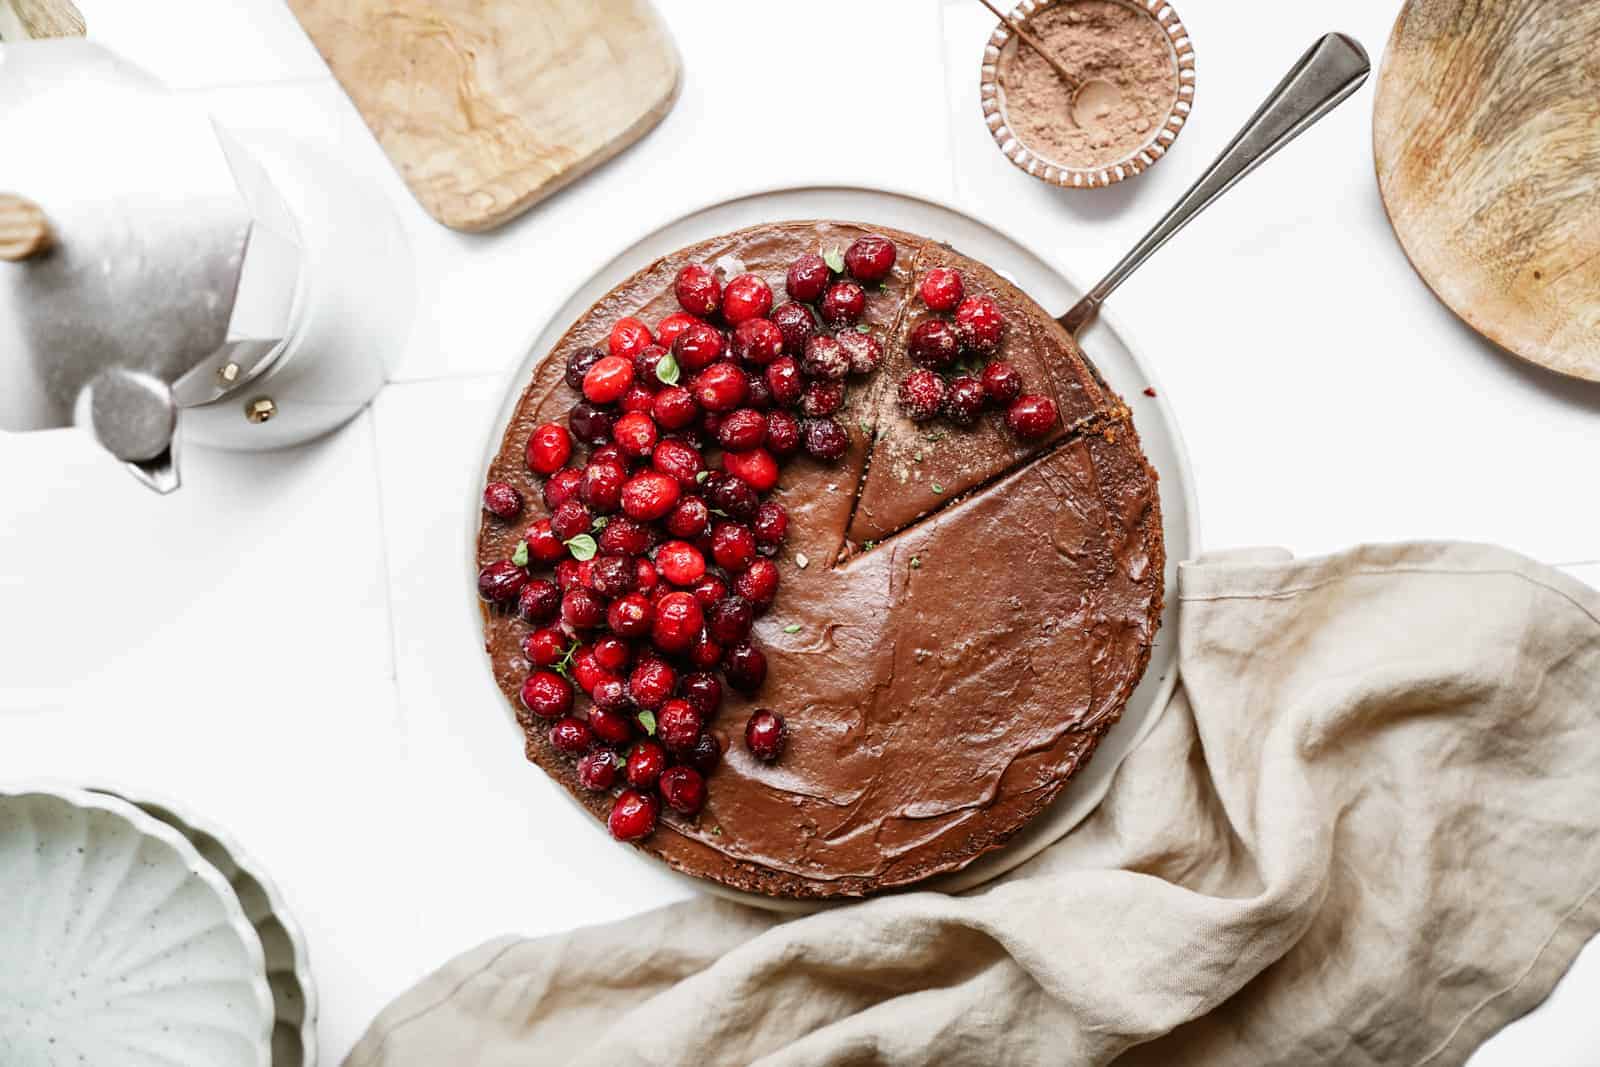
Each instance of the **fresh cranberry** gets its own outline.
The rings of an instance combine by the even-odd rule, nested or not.
[[[776,564],[765,558],[756,558],[745,571],[737,575],[734,582],[735,593],[757,607],[763,609],[770,605],[775,598],[779,582],[779,572]]]
[[[880,282],[889,275],[896,260],[897,250],[893,242],[880,235],[873,234],[860,237],[850,245],[845,254],[845,263],[850,274],[859,281],[870,283]]]
[[[832,273],[823,257],[815,253],[805,253],[798,257],[789,267],[786,277],[786,291],[792,300],[808,303],[814,302],[822,295],[832,278]]]
[[[836,339],[848,355],[850,372],[859,375],[867,375],[876,370],[882,360],[883,354],[882,345],[874,335],[857,330],[841,332]]]
[[[651,344],[644,347],[634,354],[635,383],[634,389],[651,395],[664,384],[659,377],[659,364],[668,354],[667,349],[657,344]],[[626,394],[621,405],[624,410],[628,410],[629,398]],[[634,410],[649,410],[635,407]]]
[[[685,816],[696,816],[706,804],[707,793],[705,780],[699,771],[690,766],[678,765],[667,769],[660,777],[659,783],[661,796],[668,806]]]
[[[591,691],[591,697],[595,707],[605,711],[624,713],[630,706],[625,682],[619,677],[608,674],[595,683]]]
[[[927,421],[938,415],[943,405],[947,391],[945,381],[932,371],[925,369],[916,369],[907,374],[901,383],[898,396],[900,410],[913,421]]]
[[[679,753],[691,751],[703,727],[703,718],[697,708],[684,699],[670,699],[663,704],[656,716],[657,724],[657,736],[667,748]]]
[[[952,312],[961,302],[964,295],[964,286],[962,276],[958,270],[945,267],[936,267],[927,272],[920,283],[918,292],[923,302],[932,312]]]
[[[748,641],[729,648],[724,665],[724,673],[730,685],[741,692],[751,693],[759,689],[767,675],[767,659],[764,653]]]
[[[920,366],[936,370],[946,368],[955,362],[960,353],[960,341],[953,327],[943,319],[929,318],[917,324],[911,331],[908,342],[908,353],[911,359]]]
[[[703,414],[697,436],[697,440],[714,440],[726,413],[708,411]]]
[[[770,311],[773,305],[773,293],[767,283],[757,275],[745,273],[737,276],[729,281],[723,294],[722,309],[723,320],[731,326],[762,318]]]
[[[486,486],[483,496],[483,508],[496,517],[505,520],[514,520],[519,516],[524,505],[522,494],[513,486],[504,482],[491,482]]]
[[[583,503],[578,500],[569,500],[557,508],[550,521],[554,535],[564,542],[589,531],[592,521],[590,513]],[[585,483],[589,480],[586,474]]]
[[[563,468],[550,476],[543,485],[543,499],[547,508],[552,511],[566,501],[575,498],[578,492],[582,476],[581,470],[577,468]]]
[[[655,395],[651,413],[658,425],[666,430],[679,430],[691,424],[699,414],[699,408],[688,389],[677,386],[668,386]]]
[[[684,653],[693,642],[704,621],[702,608],[692,595],[686,592],[671,592],[660,598],[656,606],[656,618],[651,634],[652,643],[665,653]]]
[[[746,368],[746,395],[745,406],[763,413],[772,406],[772,394],[764,373],[764,368]]]
[[[710,731],[704,731],[691,751],[684,756],[688,765],[692,766],[703,775],[709,775],[716,769],[722,758],[722,745]]]
[[[682,587],[691,586],[705,576],[706,564],[704,558],[698,549],[683,541],[671,541],[661,546],[656,555],[657,568],[665,579],[675,585]]]
[[[655,590],[658,582],[658,577],[653,561],[647,558],[640,558],[635,560],[636,575],[635,580],[635,587],[637,591],[648,596]]]
[[[982,383],[976,376],[963,375],[955,378],[950,382],[943,409],[945,415],[959,425],[969,425],[975,421],[981,413],[986,403],[986,392]]]
[[[618,402],[618,410],[625,415],[630,414],[642,414],[648,416],[653,406],[654,400],[654,392],[640,384],[636,377],[635,382]]]
[[[745,451],[728,451],[723,454],[723,467],[759,494],[768,492],[776,486],[779,475],[778,463],[764,448],[753,448]]]
[[[648,470],[636,474],[623,485],[621,492],[621,505],[627,516],[638,521],[654,521],[662,518],[670,512],[680,496],[679,483],[673,478],[658,471]]]
[[[635,730],[632,716],[623,712],[609,710],[596,707],[590,709],[588,721],[592,731],[604,743],[614,745],[626,744],[633,738]]]
[[[652,541],[650,530],[641,524],[622,516],[616,516],[611,518],[597,539],[599,549],[602,553],[630,556],[640,556],[647,551]]]
[[[684,330],[673,344],[673,354],[682,369],[691,372],[699,370],[721,359],[725,351],[726,343],[722,334],[708,324],[697,322]]]
[[[590,590],[581,587],[568,590],[563,596],[561,606],[561,616],[564,623],[575,629],[589,629],[598,626],[605,621],[606,607],[602,599]]]
[[[594,792],[606,792],[614,785],[617,771],[615,754],[607,748],[589,752],[578,761],[576,773],[579,782],[584,788]]]
[[[664,348],[672,349],[678,336],[691,326],[701,324],[700,320],[694,316],[685,312],[676,312],[667,316],[658,323],[656,331],[656,343]]]
[[[655,830],[659,814],[659,804],[654,795],[642,793],[633,789],[627,789],[618,796],[608,816],[607,823],[611,836],[620,841],[636,841],[648,836]]]
[[[800,448],[800,420],[788,411],[774,411],[767,416],[766,448],[776,456],[786,457],[794,454]]]
[[[840,342],[834,336],[820,335],[813,338],[807,343],[801,365],[803,372],[813,378],[834,381],[842,380],[850,373],[851,363],[849,354]]]
[[[612,602],[607,609],[607,624],[613,633],[625,638],[639,638],[649,634],[654,622],[654,607],[649,598],[642,593],[634,592],[625,595]]]
[[[691,593],[701,605],[703,611],[710,612],[714,606],[728,595],[728,587],[726,582],[715,574],[709,574],[691,588]]]
[[[584,755],[594,745],[594,734],[586,722],[571,716],[567,716],[558,720],[550,729],[548,737],[552,747],[562,754],[575,757]]]
[[[710,412],[727,412],[737,407],[744,401],[747,390],[744,374],[734,363],[723,361],[708,366],[697,375],[690,389],[700,407]]]
[[[786,536],[788,528],[788,517],[785,507],[775,501],[768,501],[761,504],[752,523],[752,529],[759,547],[765,549],[774,549],[782,543]]]
[[[582,564],[578,561],[569,557],[562,560],[555,565],[555,576],[558,587],[565,591],[569,589],[586,585],[582,580]],[[567,551],[563,545],[563,552]]]
[[[986,296],[965,298],[956,309],[954,327],[965,350],[980,354],[988,354],[999,348],[1004,330],[1004,320],[1001,310],[994,300]]]
[[[634,745],[626,760],[625,774],[629,785],[639,789],[650,789],[655,787],[659,778],[667,766],[667,753],[661,745],[652,740],[641,740]]]
[[[574,405],[568,414],[568,424],[573,435],[579,440],[587,444],[594,445],[602,444],[609,440],[613,422],[613,415],[606,410],[586,400]]]
[[[564,372],[564,380],[570,388],[581,392],[585,376],[590,368],[607,354],[600,349],[589,345],[578,349],[569,356]]]
[[[771,393],[773,403],[780,407],[792,407],[800,400],[805,382],[796,359],[784,355],[766,367],[765,377]]]
[[[782,339],[782,351],[788,355],[798,357],[803,353],[806,344],[816,332],[817,324],[812,310],[805,304],[790,302],[779,306],[771,313],[771,320],[778,329]]]
[[[748,408],[741,408],[730,413],[718,429],[718,441],[724,449],[740,451],[757,447],[764,443],[767,429],[767,418],[759,412]]]
[[[712,530],[713,554],[718,565],[730,571],[740,571],[748,567],[755,557],[755,536],[748,526],[732,522],[718,522]]]
[[[759,505],[759,498],[754,488],[740,477],[729,473],[722,473],[720,477],[708,477],[704,487],[709,503],[734,520],[747,521],[753,518]]]
[[[701,264],[689,264],[680,269],[675,280],[674,291],[679,304],[687,312],[702,317],[710,317],[718,311],[722,301],[722,286],[713,270]]]
[[[849,446],[849,437],[845,428],[832,418],[804,420],[801,425],[801,443],[808,454],[825,461],[836,461],[845,454]]]
[[[530,675],[522,684],[520,696],[522,704],[530,711],[543,718],[555,719],[564,716],[572,709],[573,693],[571,683],[553,671],[541,670]]]
[[[981,379],[989,402],[997,406],[1008,405],[1020,396],[1023,385],[1021,375],[1011,363],[1003,361],[996,361],[988,364],[983,369]]]
[[[696,483],[696,477],[702,469],[701,455],[697,450],[682,441],[668,439],[657,445],[651,457],[651,464],[653,469],[672,478],[684,489],[692,488]]]
[[[865,308],[866,299],[864,290],[856,282],[840,281],[831,285],[824,295],[820,307],[820,313],[825,322],[835,327],[852,325],[859,319]]]
[[[620,675],[632,662],[632,648],[626,641],[615,635],[608,635],[598,639],[593,645],[595,660],[603,669]]]
[[[555,533],[550,519],[540,519],[524,530],[523,541],[527,544],[530,561],[545,565],[554,564],[567,556],[567,550],[561,538]],[[578,503],[574,501],[567,501],[560,506],[565,507],[567,503]]]
[[[656,425],[649,415],[637,412],[622,415],[613,425],[613,440],[625,454],[634,459],[648,455],[656,445],[658,434]]]
[[[584,377],[583,391],[585,398],[598,405],[612,404],[619,400],[634,382],[634,368],[631,360],[616,356],[606,356],[592,366]]]
[[[557,424],[547,423],[536,428],[530,436],[525,451],[525,458],[528,468],[541,475],[551,475],[565,465],[572,453],[572,442],[568,431]]]
[[[716,642],[706,630],[702,629],[689,648],[688,657],[690,664],[699,670],[710,670],[719,664],[724,654],[723,646]]]
[[[480,597],[487,602],[497,603],[516,599],[528,580],[528,575],[524,568],[520,567],[508,560],[500,560],[481,568],[478,578],[478,589]]]
[[[1057,410],[1054,401],[1045,395],[1029,394],[1020,397],[1008,407],[1006,417],[1007,425],[1017,437],[1025,439],[1036,439],[1047,435],[1057,422]]]
[[[596,447],[591,451],[586,465],[607,463],[620,467],[626,470],[629,466],[631,461],[629,456],[613,441]]]
[[[752,713],[746,725],[745,738],[747,747],[753,756],[765,762],[773,762],[781,756],[786,740],[786,725],[782,716],[771,710],[763,708]]]
[[[546,623],[554,619],[559,612],[561,601],[561,592],[554,582],[543,579],[532,579],[524,585],[518,597],[518,614],[521,619],[532,624]]]
[[[654,343],[654,339],[647,325],[636,317],[624,317],[615,323],[609,336],[608,345],[610,355],[630,360],[642,349]]]
[[[605,555],[594,558],[588,582],[593,590],[608,599],[616,598],[624,595],[633,590],[635,572],[632,560],[623,555]]]
[[[532,631],[524,637],[521,648],[524,655],[534,665],[542,667],[552,666],[564,656],[567,646],[567,637],[558,627],[549,626]]]
[[[819,418],[835,414],[842,406],[845,394],[844,382],[813,380],[807,386],[802,396],[800,407],[801,414],[808,418]]]
[[[683,680],[683,697],[698,709],[704,718],[708,719],[716,714],[722,704],[722,687],[716,676],[708,671],[702,671],[689,674]]]
[[[732,351],[739,360],[754,366],[764,366],[783,353],[784,335],[780,328],[767,318],[750,318],[739,323],[733,332]]]
[[[640,658],[628,680],[628,693],[636,705],[648,709],[657,709],[671,696],[677,681],[676,673],[671,666],[659,659]]]
[[[696,538],[707,530],[709,522],[709,510],[703,499],[697,496],[683,497],[664,521],[668,532],[677,538],[688,539]]]
[[[749,635],[755,616],[754,608],[749,601],[736,596],[725,598],[717,603],[710,611],[707,624],[712,637],[723,644],[732,645],[745,640]]]
[[[610,462],[592,462],[585,467],[579,495],[582,503],[593,514],[609,514],[619,508],[622,487],[627,477],[623,466]],[[567,540],[576,534],[557,529]],[[569,502],[561,507],[570,508],[573,502]],[[576,532],[586,532],[587,527]]]

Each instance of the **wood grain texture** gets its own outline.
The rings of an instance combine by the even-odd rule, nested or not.
[[[11,19],[3,18],[7,11],[0,10],[0,40],[14,35],[26,39],[38,39],[84,35],[86,28],[83,17],[71,0],[0,0],[0,9],[8,9]],[[14,27],[14,32],[8,31],[6,27]]]
[[[1417,271],[1443,302],[1477,331],[1514,354],[1564,374],[1600,381],[1600,46],[1600,4],[1583,0],[1410,0],[1398,19],[1380,72],[1374,119],[1374,151],[1380,190],[1397,236]]]
[[[16,262],[30,258],[46,250],[52,243],[51,229],[45,216],[39,207],[31,201],[17,195],[0,193],[0,260]]]
[[[681,71],[675,46],[647,0],[288,0],[291,7],[422,206],[441,223],[460,230],[481,231],[503,223],[632,144],[664,117],[676,99]]]

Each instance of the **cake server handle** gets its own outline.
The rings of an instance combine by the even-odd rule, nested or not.
[[[1219,156],[1168,212],[1110,272],[1058,321],[1075,336],[1095,318],[1104,300],[1151,255],[1222,194],[1354,92],[1366,80],[1371,68],[1367,53],[1356,40],[1344,34],[1330,33],[1319,40],[1305,53]]]

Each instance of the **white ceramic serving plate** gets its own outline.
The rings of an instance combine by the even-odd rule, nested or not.
[[[179,832],[119,798],[87,791],[28,786],[0,789],[0,1009],[0,1062],[9,1067],[62,1067],[85,1064],[109,1067],[269,1067],[273,1007],[259,938],[228,883]]]
[[[506,398],[487,438],[479,481],[469,486],[467,545],[474,545],[481,508],[481,476],[497,449],[522,392],[535,369],[574,322],[608,291],[653,261],[690,244],[748,226],[800,219],[832,219],[895,228],[944,241],[1007,277],[1052,312],[1065,312],[1085,290],[1010,234],[975,217],[911,194],[852,187],[804,187],[760,192],[711,205],[663,225],[631,245],[581,284],[536,336],[507,384]],[[1192,473],[1177,422],[1149,365],[1138,356],[1116,314],[1103,314],[1080,341],[1109,384],[1130,402],[1146,454],[1160,475],[1167,558],[1167,598],[1162,627],[1145,677],[1092,760],[1048,810],[1006,845],[962,870],[912,887],[955,892],[973,888],[1020,864],[1077,825],[1102,799],[1121,760],[1144,737],[1171,696],[1177,681],[1175,576],[1178,562],[1194,557],[1200,543]],[[756,907],[801,911],[827,906],[738,892],[709,881],[694,880],[700,888]],[[475,571],[469,551],[462,583],[474,640],[481,644],[481,617],[475,595]],[[501,704],[507,721],[521,734],[509,709]],[[1156,398],[1144,396],[1146,387],[1155,387]]]

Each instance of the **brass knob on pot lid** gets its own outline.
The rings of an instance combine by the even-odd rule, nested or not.
[[[36,203],[14,194],[0,193],[0,260],[23,261],[44,251],[51,245],[52,235],[48,220]]]

